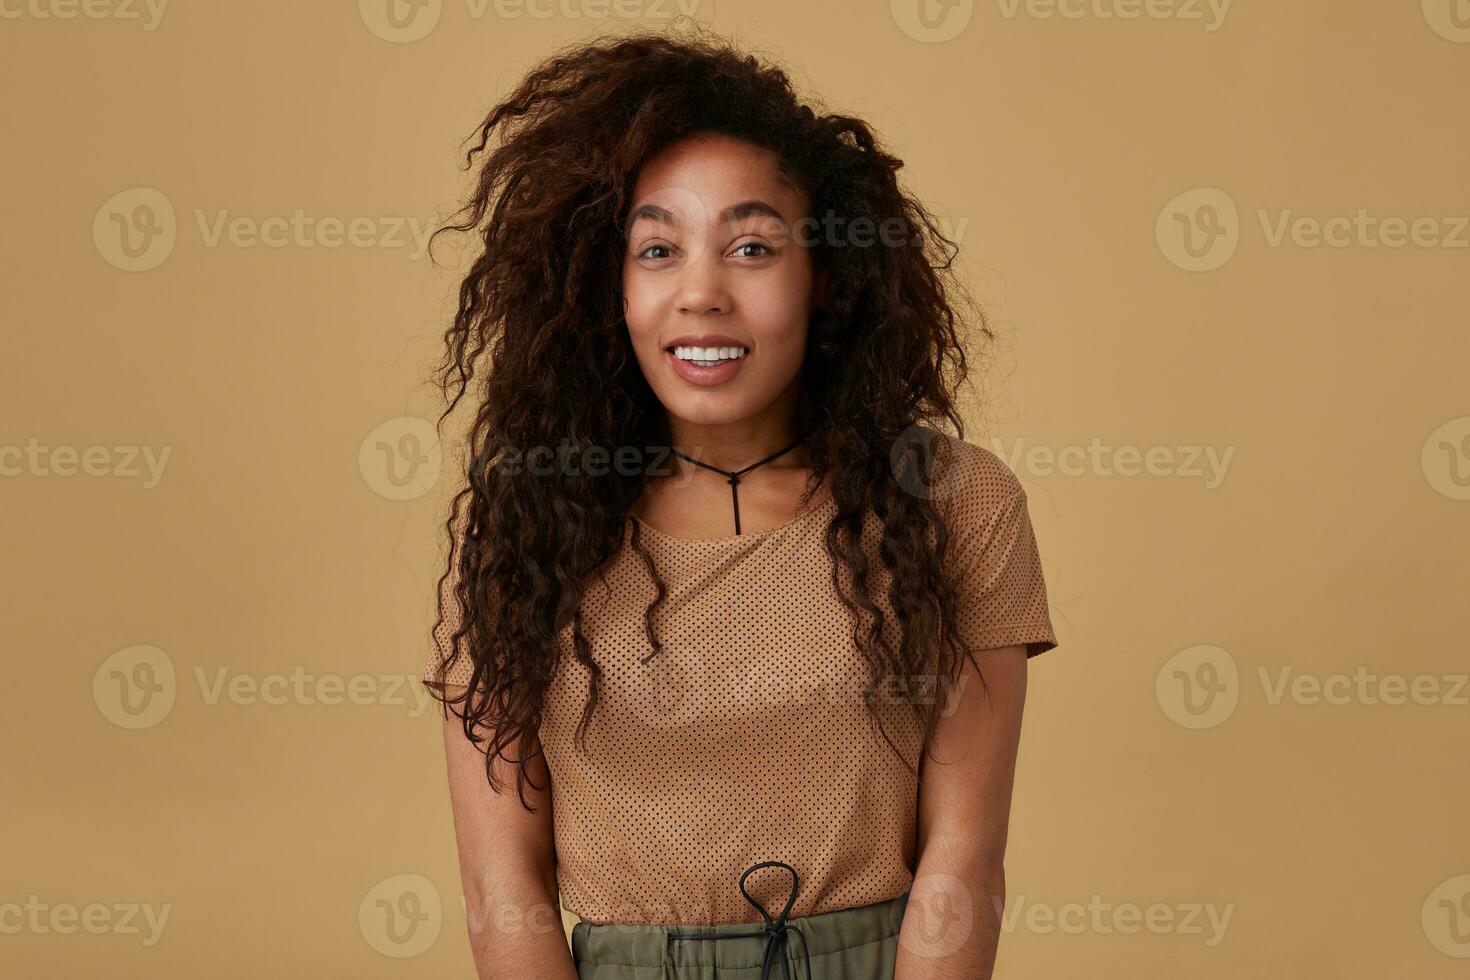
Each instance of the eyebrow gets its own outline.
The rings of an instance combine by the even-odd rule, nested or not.
[[[762,201],[753,199],[725,208],[720,214],[721,219],[727,222],[733,222],[755,215],[764,215],[785,223],[785,217],[772,206]],[[630,225],[641,218],[647,219],[667,224],[677,224],[676,219],[670,210],[652,204],[642,204],[630,213],[628,221]]]

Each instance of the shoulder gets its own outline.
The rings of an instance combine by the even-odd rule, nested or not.
[[[1003,458],[985,447],[945,434],[945,446],[935,452],[948,457],[948,464],[939,464],[935,487],[936,504],[954,544],[953,557],[946,549],[946,564],[952,564],[966,581],[995,582],[1004,576],[1027,574],[1026,569],[1036,561],[1027,497],[1023,484]]]
[[[997,511],[1019,498],[1024,498],[1024,487],[1009,465],[996,453],[980,445],[936,430],[938,438],[936,468],[934,483],[935,496],[948,503],[956,515],[972,519]]]

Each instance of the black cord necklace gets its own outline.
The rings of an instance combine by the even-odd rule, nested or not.
[[[737,489],[740,477],[751,470],[789,451],[801,443],[803,439],[799,438],[788,446],[768,456],[737,471],[729,471],[698,460],[670,447],[675,455],[691,463],[720,473],[726,477],[731,488],[734,513],[735,531],[737,535],[741,534]]]

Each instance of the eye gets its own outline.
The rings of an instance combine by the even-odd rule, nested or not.
[[[656,250],[662,250],[666,253],[670,252],[669,246],[662,244],[651,244],[636,254],[638,258],[660,259],[669,257],[668,254],[659,255],[649,254]]]
[[[760,257],[760,254],[774,254],[772,250],[760,242],[749,241],[736,246],[735,252],[738,253],[745,249],[759,249],[760,253],[745,253],[740,257]]]

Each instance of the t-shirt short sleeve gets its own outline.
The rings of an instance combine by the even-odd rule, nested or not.
[[[1047,590],[1024,487],[995,453],[967,442],[952,440],[956,453],[948,510],[951,522],[950,559],[958,591],[957,627],[973,651],[1024,643],[1029,658],[1058,646],[1050,618]]]
[[[461,653],[451,661],[454,634],[464,620],[454,591],[459,580],[459,553],[467,520],[461,516],[454,528],[448,574],[439,587],[437,605],[440,620],[432,631],[432,640],[421,670],[421,678],[425,684],[436,688],[440,685],[465,687],[470,683],[471,664],[465,639],[461,638]]]

